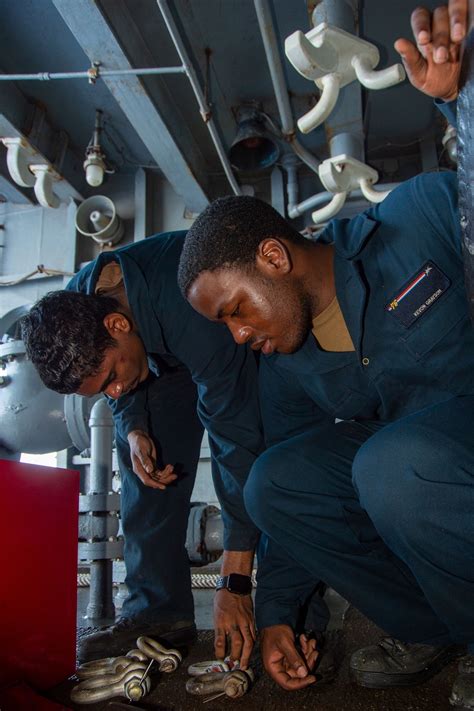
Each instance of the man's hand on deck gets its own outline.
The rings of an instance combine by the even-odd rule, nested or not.
[[[301,655],[297,649],[295,643],[295,636],[290,626],[286,625],[275,625],[263,629],[261,637],[261,652],[265,669],[275,682],[285,690],[297,690],[307,687],[316,681],[316,677],[311,674],[318,656],[317,648],[315,639],[308,640],[305,635],[300,635]]]
[[[413,86],[429,96],[447,101],[457,98],[460,69],[461,44],[467,33],[468,27],[468,0],[450,0],[449,5],[443,5],[431,11],[419,6],[411,14],[411,24],[415,43],[407,39],[401,38],[396,41],[394,46],[401,57],[409,79]]]
[[[163,490],[172,482],[177,478],[172,465],[168,464],[161,470],[157,467],[156,460],[156,447],[151,437],[146,432],[139,430],[133,430],[128,435],[128,440],[132,465],[134,472],[146,487]]]
[[[237,595],[224,589],[216,592],[214,599],[215,651],[216,659],[223,659],[228,654],[234,660],[240,660],[240,668],[247,669],[256,637],[253,610],[253,603],[251,595]]]
[[[216,591],[214,599],[214,623],[215,635],[214,646],[217,659],[223,659],[228,655],[234,660],[239,660],[242,670],[247,668],[256,638],[256,634],[253,609],[253,603],[251,595],[239,595],[232,593],[225,589]],[[242,551],[233,551],[225,550],[223,556],[220,575],[224,576],[234,573],[250,576],[252,572],[254,554],[254,550]]]

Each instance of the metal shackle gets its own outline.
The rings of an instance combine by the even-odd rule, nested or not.
[[[217,692],[221,692],[231,698],[238,698],[244,695],[248,691],[250,684],[254,679],[253,672],[249,669],[245,671],[237,670],[226,672],[212,672],[193,677],[188,680],[186,684],[186,689],[190,694],[198,696],[206,696]]]
[[[78,704],[87,704],[94,703],[118,696],[122,696],[132,701],[137,701],[150,692],[151,684],[149,677],[144,677],[147,667],[145,663],[130,659],[130,664],[121,671],[114,674],[107,673],[85,679],[73,688],[71,692],[71,700]]]
[[[182,660],[182,654],[176,649],[167,649],[154,639],[144,636],[142,636],[137,639],[137,648],[149,659],[155,660],[158,664],[160,672],[171,673],[177,669]]]
[[[97,677],[106,674],[112,674],[121,673],[135,661],[144,662],[148,662],[147,656],[137,648],[129,651],[125,656],[113,657],[87,662],[78,667],[76,674],[80,680]]]
[[[226,678],[224,684],[224,691],[227,696],[233,698],[238,698],[244,695],[249,689],[251,681],[253,681],[253,674],[250,669],[246,671],[237,670],[226,673]]]

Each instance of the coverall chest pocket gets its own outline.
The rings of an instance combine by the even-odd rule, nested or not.
[[[323,372],[319,371],[314,373],[312,377],[306,379],[305,388],[312,398],[327,412],[338,418],[348,420],[357,417],[371,417],[373,409],[372,398],[361,380],[360,368],[355,353],[351,353],[347,363],[343,366]],[[340,354],[334,354],[335,358]]]
[[[450,286],[448,290],[420,316],[416,323],[404,330],[399,341],[404,345],[409,353],[416,361],[420,361],[430,356],[430,367],[436,365],[436,355],[438,352],[440,356],[439,367],[447,367],[446,352],[446,345],[451,346],[456,343],[456,330],[459,330],[459,338],[462,338],[462,330],[468,320],[467,305],[467,300],[463,281]]]

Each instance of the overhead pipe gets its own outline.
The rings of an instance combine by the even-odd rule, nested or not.
[[[267,60],[280,117],[282,133],[300,159],[313,170],[317,173],[320,162],[296,138],[294,121],[286,84],[281,57],[277,40],[272,16],[268,0],[254,0],[254,4]]]
[[[101,70],[99,64],[90,68],[86,71],[70,72],[58,72],[56,73],[44,72],[29,74],[0,74],[0,81],[39,81],[64,80],[86,78],[93,82],[102,77],[133,75],[147,75],[170,74],[186,73],[184,66],[153,68],[138,68],[119,70]]]
[[[233,191],[237,195],[242,194],[233,172],[215,125],[210,107],[206,101],[195,72],[168,7],[166,0],[157,0],[160,11],[182,62],[182,66],[153,68],[140,68],[103,70],[98,63],[86,71],[72,72],[61,72],[55,73],[43,72],[32,74],[0,74],[0,81],[43,81],[87,78],[92,83],[102,77],[135,75],[139,76],[177,74],[186,74],[190,82],[199,105],[201,115],[208,129],[226,175]]]
[[[196,73],[188,55],[169,7],[167,0],[156,0],[162,16],[183,65],[184,70],[190,82],[199,106],[200,113],[207,127],[230,185],[233,191],[237,195],[241,195],[242,191],[234,175],[229,161],[223,146],[214,121],[211,108],[207,102],[197,77]]]

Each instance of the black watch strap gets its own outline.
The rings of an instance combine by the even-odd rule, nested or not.
[[[249,595],[252,591],[252,583],[251,576],[234,573],[228,575],[219,577],[216,584],[216,591],[223,589],[227,589],[229,592],[241,595]]]

